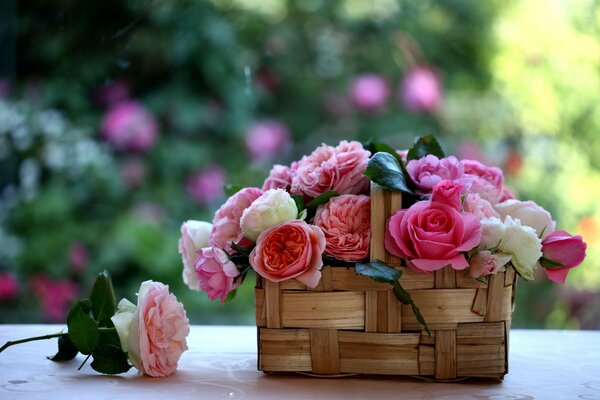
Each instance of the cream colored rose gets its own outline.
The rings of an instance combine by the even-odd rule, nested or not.
[[[483,250],[488,250],[497,247],[502,239],[504,238],[505,232],[505,227],[503,222],[498,218],[494,218],[481,219],[481,234],[482,236],[479,248]]]
[[[535,266],[542,255],[542,244],[535,230],[529,226],[522,225],[520,221],[507,216],[504,221],[506,231],[503,239],[498,247],[499,250],[505,253],[513,255],[512,263],[523,279],[532,280],[534,277]]]
[[[282,189],[270,189],[265,192],[258,198],[244,211],[240,221],[240,225],[244,236],[252,241],[256,241],[260,233],[269,228],[297,218],[298,214],[298,210],[296,204],[288,192]]]
[[[193,290],[200,290],[198,278],[195,271],[195,263],[198,256],[198,250],[208,246],[208,242],[213,225],[203,221],[188,220],[181,225],[181,237],[179,241],[179,251],[182,257],[183,265],[182,277],[185,284]]]
[[[525,225],[533,228],[539,236],[543,239],[555,230],[555,221],[553,221],[549,212],[532,201],[521,201],[514,199],[512,199],[495,205],[494,207],[504,221],[505,216],[510,216],[514,219],[520,220],[522,225]]]

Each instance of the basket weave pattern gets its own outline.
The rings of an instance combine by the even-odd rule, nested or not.
[[[422,313],[431,331],[431,336],[424,332],[413,314],[410,306],[401,304],[394,296],[390,285],[376,282],[369,278],[356,275],[352,268],[325,266],[322,271],[322,278],[316,289],[309,289],[298,281],[292,280],[276,283],[258,277],[255,293],[258,334],[258,369],[267,372],[293,371],[327,375],[348,374],[371,374],[425,376],[440,380],[449,380],[464,377],[483,377],[502,378],[508,371],[508,339],[516,280],[514,269],[510,267],[505,271],[479,280],[447,267],[430,275],[416,273],[407,268],[402,268],[401,284],[410,294]],[[390,214],[401,207],[401,194],[386,191],[374,185],[371,189],[371,260],[378,259],[399,268],[399,260],[385,251],[384,244],[385,223]]]

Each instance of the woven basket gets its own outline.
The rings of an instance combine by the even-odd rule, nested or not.
[[[294,280],[275,283],[258,277],[255,292],[258,335],[258,369],[265,372],[295,371],[322,375],[369,374],[422,376],[440,380],[450,380],[466,377],[480,377],[501,378],[508,372],[508,342],[511,314],[513,308],[516,276],[513,268],[478,281],[459,271],[447,267],[430,275],[416,273],[407,268],[402,268],[401,284],[410,294],[422,313],[431,331],[431,336],[424,332],[409,306],[401,304],[393,295],[390,285],[376,282],[369,278],[356,275],[352,268],[326,266],[322,270],[322,279],[314,290]],[[371,259],[378,259],[399,267],[399,260],[385,251],[383,238],[385,223],[390,214],[401,207],[401,195],[371,186]]]

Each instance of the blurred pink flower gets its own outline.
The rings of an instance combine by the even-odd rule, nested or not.
[[[69,248],[69,261],[72,268],[75,273],[80,274],[84,272],[89,260],[89,256],[87,248],[83,243],[78,241],[73,241]]]
[[[442,100],[441,85],[439,76],[428,67],[420,66],[409,71],[405,74],[401,84],[399,93],[402,104],[411,112],[431,112],[436,110],[440,105]]]
[[[384,78],[382,76],[375,74],[363,74],[357,76],[352,83],[350,92],[353,102],[360,108],[367,111],[373,111],[382,108],[388,99],[390,93],[388,85]]]
[[[0,79],[0,99],[8,97],[10,95],[12,87],[10,80],[6,79]]]
[[[224,169],[216,165],[208,167],[189,177],[186,184],[186,190],[188,194],[192,199],[201,204],[211,204],[219,200],[224,194],[223,190],[227,175]]]
[[[104,107],[110,107],[122,101],[126,100],[130,97],[131,91],[129,83],[126,80],[120,79],[108,83],[103,85],[97,89],[94,95],[94,99],[97,104]]]
[[[334,94],[333,93],[325,96],[323,103],[323,107],[327,113],[334,117],[342,117],[350,114],[353,112],[353,108],[351,100],[346,95]]]
[[[53,323],[65,323],[68,310],[71,304],[79,295],[79,287],[75,282],[68,280],[55,281],[43,275],[36,275],[31,280],[31,286],[34,293],[40,298],[45,321]]]
[[[143,183],[146,177],[146,165],[142,159],[136,158],[130,158],[125,160],[124,160],[120,167],[120,173],[123,184],[127,187],[131,189],[138,187]]]
[[[484,163],[486,162],[485,156],[484,156],[478,143],[473,141],[462,141],[458,146],[456,150],[456,157],[459,159],[469,159],[478,161]]]
[[[0,275],[0,302],[11,300],[15,299],[17,297],[19,290],[18,282],[14,274],[10,272],[2,272]]]
[[[116,104],[106,113],[101,124],[101,130],[103,137],[117,149],[119,150],[144,151],[149,149],[154,145],[158,132],[157,123],[154,117],[143,105],[136,101],[132,100],[128,100]]]
[[[277,154],[284,150],[290,143],[290,133],[288,128],[283,122],[276,120],[263,120],[255,123],[251,126],[246,133],[246,146],[252,159],[259,161],[267,161],[271,159]]]

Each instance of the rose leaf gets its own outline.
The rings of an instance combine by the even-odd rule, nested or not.
[[[386,152],[378,152],[369,159],[365,174],[373,182],[385,188],[390,190],[403,192],[409,194],[414,194],[412,190],[409,187],[402,169],[401,163],[392,155]]]
[[[439,158],[444,158],[445,154],[440,145],[433,135],[429,135],[420,137],[416,139],[412,147],[408,150],[407,161],[410,161],[414,159],[419,159],[426,156],[430,154],[438,157]]]

